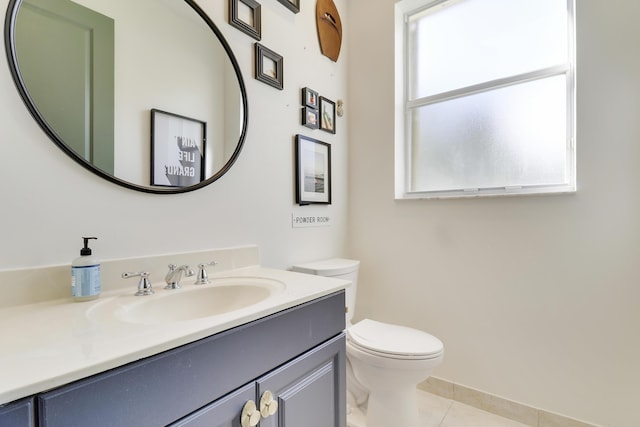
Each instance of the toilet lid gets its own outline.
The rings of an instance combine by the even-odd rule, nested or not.
[[[426,359],[439,356],[443,350],[443,343],[437,338],[425,332],[411,328],[402,326],[383,323],[368,319],[365,319],[357,323],[347,329],[347,334],[351,343],[364,350],[369,350],[376,353],[386,354],[390,357],[406,356],[412,358],[422,358]]]

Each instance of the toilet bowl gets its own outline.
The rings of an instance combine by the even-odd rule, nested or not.
[[[349,280],[353,283],[346,291],[347,376],[348,404],[357,406],[357,414],[366,406],[366,427],[419,427],[416,387],[419,383],[427,379],[435,368],[442,362],[444,351],[442,342],[428,333],[412,328],[367,319],[351,324],[355,299],[359,261],[340,259],[331,259],[292,267],[294,271]],[[348,415],[348,426],[361,427],[359,423],[351,422]]]
[[[424,332],[410,328],[378,322],[369,319],[364,319],[346,330],[347,340],[346,350],[356,381],[369,391],[367,406],[367,427],[400,426],[414,427],[419,425],[416,389],[417,385],[428,378],[436,367],[441,363],[443,356],[443,345],[440,340]]]

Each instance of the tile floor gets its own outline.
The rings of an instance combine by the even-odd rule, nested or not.
[[[461,403],[419,390],[418,391],[420,411],[422,415],[420,427],[528,427],[527,425],[501,417]],[[358,420],[354,423],[349,423],[350,427],[365,427],[362,421]]]

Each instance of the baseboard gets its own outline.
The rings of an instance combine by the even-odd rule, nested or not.
[[[435,377],[430,377],[429,379],[419,384],[418,389],[449,399],[457,401],[477,408],[521,423],[533,427],[598,427],[598,426],[546,411],[473,389]]]

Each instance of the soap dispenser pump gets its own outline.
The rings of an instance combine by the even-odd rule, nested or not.
[[[92,300],[98,298],[101,288],[101,281],[100,262],[92,255],[92,251],[88,246],[88,240],[97,240],[97,237],[83,237],[84,241],[84,246],[80,251],[80,256],[74,259],[71,264],[72,284],[72,296],[75,301],[83,301]]]

